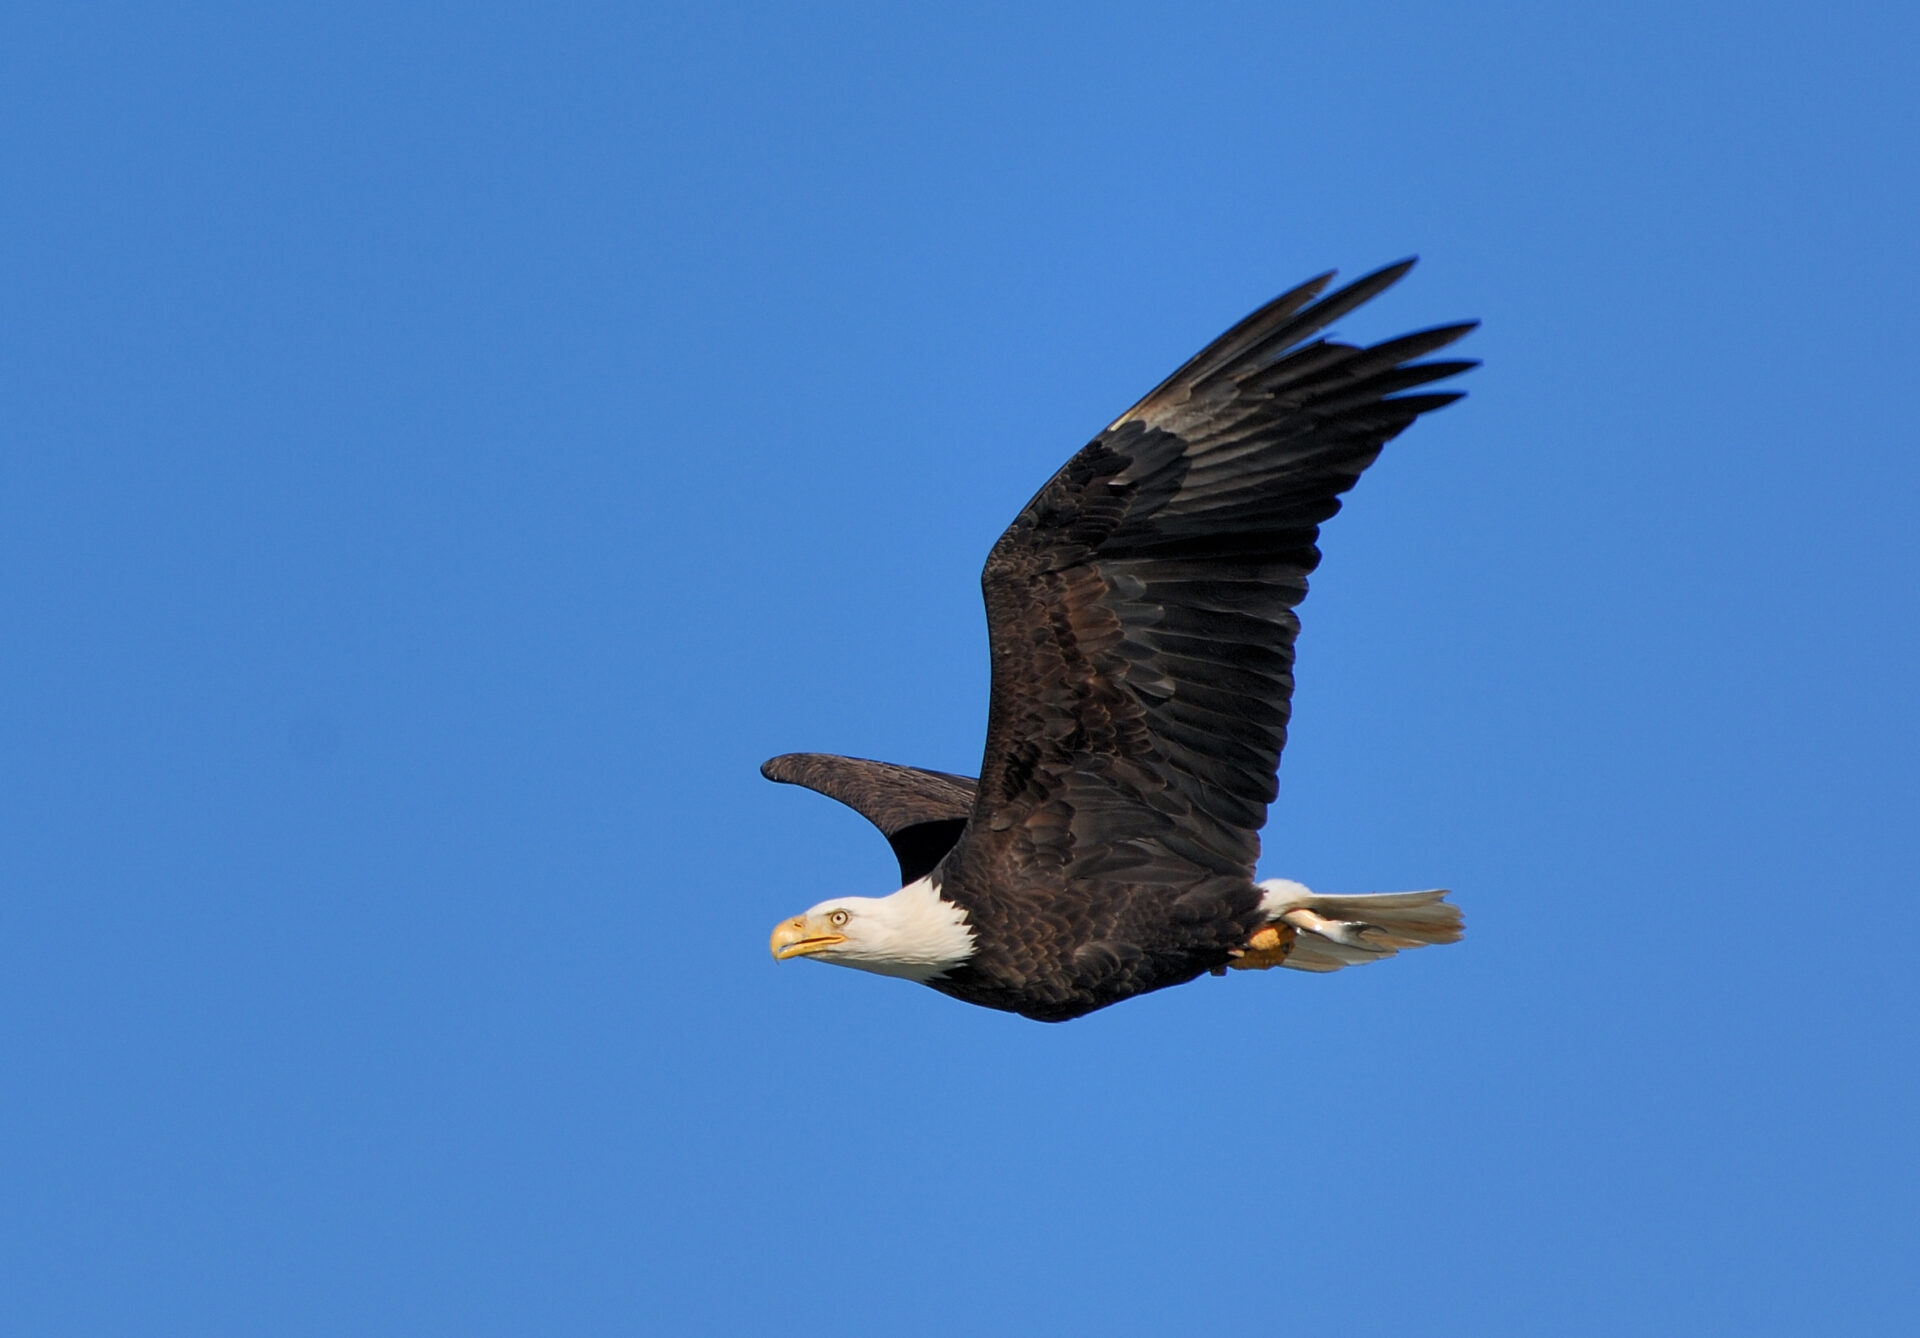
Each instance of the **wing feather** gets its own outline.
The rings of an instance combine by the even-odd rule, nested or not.
[[[889,841],[900,863],[903,886],[929,873],[958,839],[971,811],[975,785],[974,778],[871,760],[816,753],[796,753],[771,758],[760,769],[767,779],[809,788],[849,806],[873,823]]]
[[[1471,323],[1445,325],[1360,348],[1320,336],[1330,324],[1392,285],[1413,265],[1409,259],[1322,297],[1329,274],[1278,297],[1212,342],[1072,458],[1036,495],[994,546],[982,576],[993,659],[988,738],[971,817],[954,858],[970,880],[1006,887],[1095,874],[1175,887],[1211,874],[1251,877],[1289,718],[1297,607],[1319,558],[1317,530],[1385,444],[1420,415],[1460,398],[1458,392],[1399,393],[1457,375],[1477,364],[1467,360],[1417,361],[1474,329]]]

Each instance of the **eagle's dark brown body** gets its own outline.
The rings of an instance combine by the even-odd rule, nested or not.
[[[1406,261],[1319,300],[1326,276],[1280,297],[1223,335],[1072,458],[1026,506],[990,552],[982,577],[991,645],[992,695],[980,780],[812,754],[773,759],[765,774],[818,788],[866,812],[894,842],[906,882],[932,871],[942,897],[965,910],[976,948],[966,962],[927,983],[965,1001],[1058,1021],[1222,966],[1263,922],[1253,871],[1289,718],[1297,606],[1318,561],[1317,529],[1386,443],[1422,414],[1459,398],[1457,392],[1399,393],[1471,368],[1468,361],[1416,361],[1473,328],[1451,325],[1363,349],[1313,336],[1402,276]]]
[[[929,983],[938,990],[966,1002],[1018,1013],[1040,1021],[1065,1021],[1133,996],[1186,982],[1225,965],[1263,921],[1259,911],[1260,891],[1248,880],[1213,875],[1183,888],[1127,883],[1061,884],[1049,902],[1050,913],[1035,914],[1018,898],[975,897],[975,889],[960,880],[941,888],[943,895],[966,908],[977,933],[977,951],[966,963]]]

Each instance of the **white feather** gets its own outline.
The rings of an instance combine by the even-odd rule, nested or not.
[[[1261,908],[1270,922],[1285,922],[1297,931],[1293,948],[1283,965],[1298,970],[1326,972],[1391,956],[1401,949],[1459,941],[1464,930],[1459,908],[1445,901],[1446,889],[1380,894],[1320,895],[1291,880],[1268,880],[1259,884],[1264,893]]]
[[[845,941],[813,955],[815,960],[923,982],[964,962],[974,951],[974,933],[962,908],[940,896],[929,875],[885,897],[844,897],[822,902],[805,913],[809,919],[830,917],[835,911],[846,911]]]

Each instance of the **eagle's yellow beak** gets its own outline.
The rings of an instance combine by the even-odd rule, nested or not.
[[[846,936],[810,922],[810,918],[803,915],[783,922],[774,929],[769,943],[775,960],[814,954],[846,940]]]

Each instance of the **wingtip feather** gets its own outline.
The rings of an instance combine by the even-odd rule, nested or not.
[[[759,770],[761,775],[768,780],[782,783],[793,783],[792,770],[808,755],[795,753],[789,753],[776,756],[766,760],[760,766]]]

